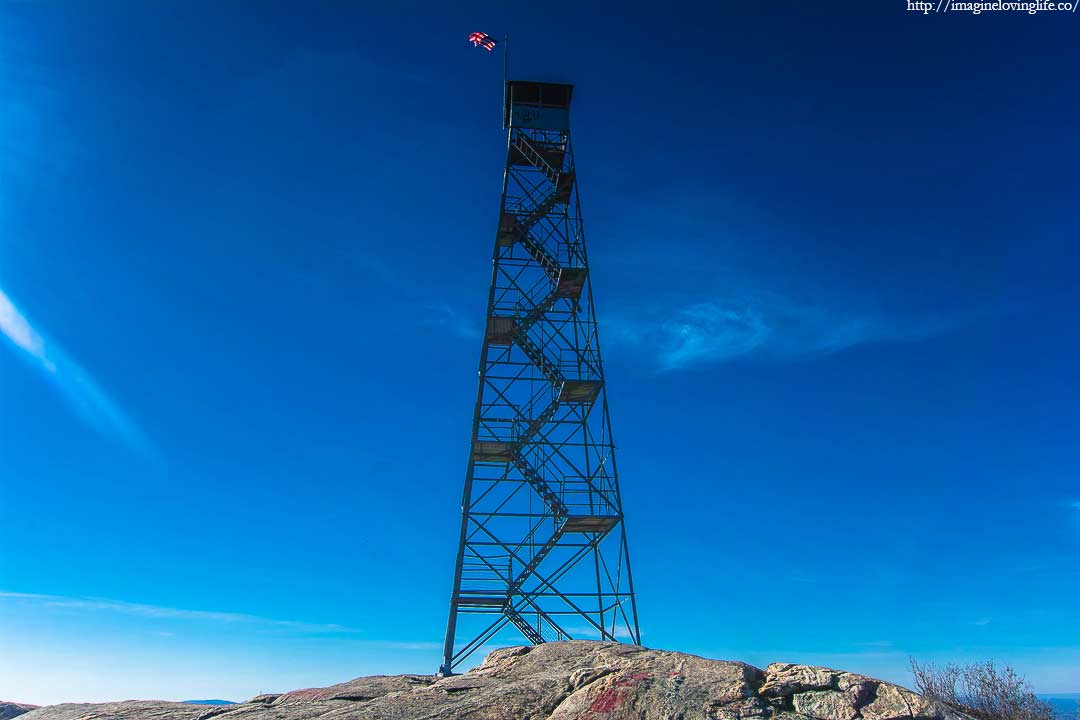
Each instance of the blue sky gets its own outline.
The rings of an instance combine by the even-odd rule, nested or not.
[[[1002,14],[921,16],[896,3],[713,3],[690,7],[437,4],[108,3],[10,2],[0,5],[0,331],[0,696],[37,703],[134,697],[244,697],[380,672],[434,672],[444,629],[505,141],[497,119],[502,59],[466,45],[468,31],[512,32],[514,76],[575,83],[574,136],[644,640],[651,646],[752,662],[813,661],[906,682],[906,659],[1012,661],[1042,692],[1080,691],[1080,530],[1077,247],[1076,16]]]

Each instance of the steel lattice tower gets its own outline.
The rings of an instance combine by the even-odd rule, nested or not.
[[[447,674],[511,623],[532,644],[561,639],[585,638],[639,642],[640,638],[606,396],[569,129],[570,85],[514,81],[505,84],[504,125],[508,131],[507,153],[472,434],[462,504],[462,522],[441,672]],[[455,645],[459,622],[470,624],[467,643]]]

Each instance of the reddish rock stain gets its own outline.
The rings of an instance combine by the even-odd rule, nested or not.
[[[589,707],[589,711],[600,713],[606,713],[615,709],[619,705],[620,695],[616,689],[607,689],[600,694]]]
[[[624,698],[624,694],[620,689],[634,687],[650,679],[651,675],[647,673],[639,673],[621,677],[615,680],[614,687],[605,690],[590,704],[589,711],[593,713],[609,713],[617,708]]]
[[[638,673],[636,674],[620,677],[615,684],[621,687],[632,687],[637,685],[651,677],[648,673]]]

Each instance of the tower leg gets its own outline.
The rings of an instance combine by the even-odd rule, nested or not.
[[[470,459],[463,493],[461,522],[452,593],[450,599],[449,613],[443,649],[443,658],[439,671],[440,676],[449,676],[453,674],[453,663],[455,636],[465,552],[466,547],[469,517],[468,513],[471,501],[473,461]]]

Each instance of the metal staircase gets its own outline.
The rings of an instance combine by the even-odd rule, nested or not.
[[[534,167],[542,172],[552,184],[557,185],[562,172],[551,164],[534,146],[527,135],[522,132],[513,137],[513,147]]]
[[[517,610],[511,607],[507,607],[504,612],[511,622],[528,640],[534,644],[541,644],[546,642],[540,632],[527,622]]]
[[[568,510],[559,497],[558,493],[551,487],[531,464],[518,451],[513,454],[511,462],[516,469],[520,472],[524,479],[544,501],[556,517],[563,517],[568,514]]]
[[[557,365],[549,360],[542,349],[524,332],[519,329],[514,334],[514,342],[545,377],[555,386],[559,386],[567,379]]]
[[[552,280],[557,281],[562,268],[557,259],[550,254],[542,245],[534,240],[526,229],[518,229],[518,240],[522,245],[536,261],[542,267]]]
[[[531,559],[511,582],[507,589],[507,599],[511,598],[521,590],[523,585],[533,574],[543,560],[560,541],[564,532],[565,522],[559,524],[557,528],[547,541],[536,550]]]

